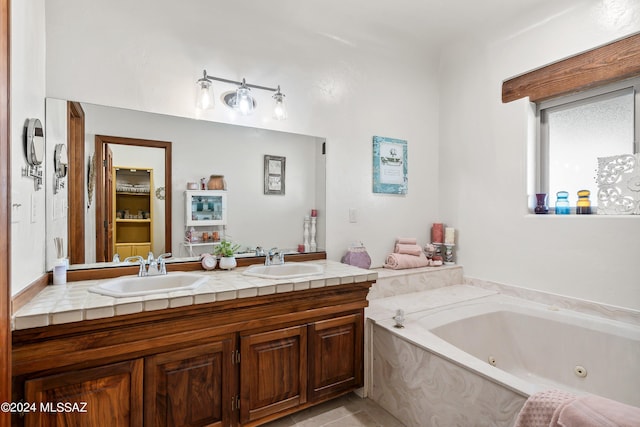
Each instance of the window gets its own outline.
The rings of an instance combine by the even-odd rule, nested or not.
[[[591,194],[590,200],[593,207],[598,206],[596,177],[599,157],[633,153],[639,148],[633,143],[639,141],[640,127],[635,111],[640,108],[640,79],[633,79],[613,84],[577,94],[554,99],[537,104],[537,115],[540,126],[538,151],[537,192],[549,194],[548,201],[550,208],[555,207],[556,193],[563,190],[568,192],[571,205],[575,206],[578,191],[584,189],[590,190]]]

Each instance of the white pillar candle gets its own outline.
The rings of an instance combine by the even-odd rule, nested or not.
[[[454,244],[455,240],[455,229],[451,227],[446,227],[445,230],[445,244]]]

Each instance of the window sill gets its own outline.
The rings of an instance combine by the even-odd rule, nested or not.
[[[531,218],[556,218],[560,219],[581,218],[579,219],[586,218],[611,219],[618,219],[622,218],[627,219],[640,219],[640,215],[620,215],[598,214],[574,214],[574,213],[566,215],[557,215],[553,213],[543,214],[539,214],[529,213],[524,216],[528,219]]]

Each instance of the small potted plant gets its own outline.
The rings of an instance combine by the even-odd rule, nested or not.
[[[220,257],[219,266],[222,269],[230,270],[236,267],[237,263],[234,255],[236,250],[241,246],[239,245],[233,245],[230,241],[222,240],[219,244],[214,247],[214,253]]]

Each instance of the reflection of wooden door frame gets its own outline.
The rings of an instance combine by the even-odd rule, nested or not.
[[[113,192],[113,156],[112,151],[108,145],[109,144],[103,144],[104,155],[106,162],[104,165],[103,172],[109,175],[105,175],[105,186],[102,194],[110,196],[103,198],[104,206],[102,211],[105,215],[106,220],[105,235],[106,240],[104,249],[106,260],[112,259],[113,237],[113,200],[112,196]]]
[[[172,195],[171,186],[171,142],[109,136],[99,135],[95,135],[95,151],[99,162],[96,168],[96,184],[95,188],[98,189],[95,196],[96,210],[96,262],[112,261],[109,259],[99,259],[104,258],[106,239],[104,224],[107,217],[106,208],[104,189],[104,163],[105,158],[104,149],[104,144],[114,144],[138,146],[152,148],[160,148],[165,150],[165,252],[171,252],[171,199]]]
[[[10,240],[11,236],[10,209],[11,198],[10,193],[11,184],[10,175],[10,104],[9,100],[10,88],[9,72],[10,66],[9,46],[10,36],[10,0],[0,0],[0,104],[3,108],[0,108],[0,402],[8,402],[12,401],[11,384],[12,380],[11,371],[11,330],[10,326],[11,306],[11,290],[10,283],[11,271]],[[0,411],[0,425],[11,425],[11,412]]]
[[[79,102],[67,101],[67,138],[69,167],[68,190],[68,251],[70,264],[80,264],[85,263],[85,167],[86,166],[84,133],[85,117],[84,112]]]

